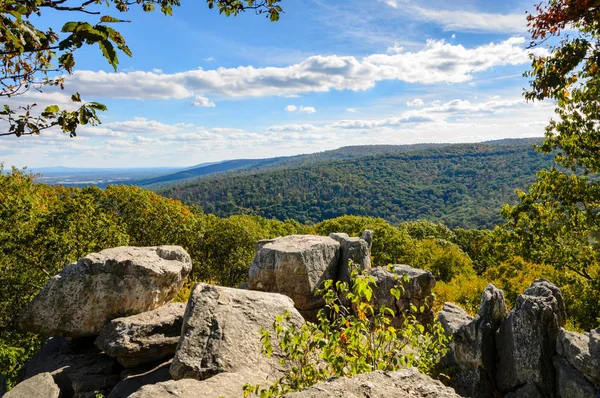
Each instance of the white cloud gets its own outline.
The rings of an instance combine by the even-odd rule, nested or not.
[[[421,99],[417,98],[411,101],[407,102],[407,106],[412,107],[423,106],[424,104],[424,103]]]
[[[543,136],[545,124],[553,114],[553,104],[544,102],[527,103],[520,97],[495,97],[480,101],[474,100],[456,99],[444,102],[432,101],[419,108],[412,108],[398,114],[372,119],[341,120],[323,123],[276,125],[254,131],[225,126],[207,129],[194,124],[168,124],[141,118],[104,124],[99,129],[97,134],[87,134],[93,129],[82,131],[75,140],[57,131],[48,131],[37,137],[8,138],[0,140],[3,161],[7,164],[38,166],[58,165],[103,166],[108,161],[119,161],[124,166],[189,165],[197,163],[200,156],[207,161],[237,158],[279,156],[315,152],[339,147],[341,141],[345,145],[384,144],[406,144],[422,142],[473,142],[501,138]],[[108,137],[105,141],[98,143],[97,137]],[[361,108],[362,114],[369,114],[368,109]],[[149,136],[142,132],[153,132]],[[111,132],[121,133],[114,136]]]
[[[196,95],[195,99],[192,103],[193,106],[198,107],[214,107],[216,106],[214,102],[207,98],[200,95]]]
[[[396,43],[392,46],[390,46],[387,48],[387,52],[390,53],[396,53],[394,54],[400,53],[404,51],[404,47],[399,45],[400,44]]]
[[[163,72],[163,70],[159,68],[156,68],[152,69],[152,72],[158,74],[164,73]]]
[[[311,106],[303,106],[289,105],[284,108],[287,112],[295,112],[297,111],[310,114],[317,112],[315,108]]]
[[[215,58],[213,57],[207,57],[203,59],[205,60],[203,61],[210,62],[215,60]]]
[[[306,106],[300,106],[299,109],[300,112],[311,114],[316,112],[316,110],[314,107],[310,106],[304,107]]]
[[[411,15],[416,18],[432,22],[441,26],[446,30],[452,30],[466,32],[473,32],[486,33],[490,32],[509,33],[523,33],[527,32],[527,23],[525,13],[505,14],[481,12],[474,10],[462,10],[457,7],[451,10],[436,8],[432,6],[428,8],[416,6],[414,3],[406,0],[378,0],[395,9],[400,9],[404,12]],[[455,38],[454,34],[451,38]]]
[[[177,131],[185,125],[181,124],[170,125],[157,121],[139,117],[137,117],[132,120],[106,123],[102,125],[111,130],[116,131],[141,134],[148,133],[173,133]]]
[[[444,10],[429,8],[414,7],[413,9],[424,19],[439,24],[446,30],[452,30],[464,32],[491,32],[514,33],[522,33],[527,32],[527,23],[525,13],[511,14],[502,14],[477,12],[458,10]]]
[[[289,125],[278,125],[272,126],[266,129],[267,132],[301,132],[314,131],[318,129],[318,128],[311,124],[293,124]]]
[[[399,126],[407,124],[429,123],[435,121],[431,117],[415,115],[413,116],[408,115],[404,116],[372,120],[342,120],[329,125],[333,128],[352,129],[368,129],[384,127],[390,127]]]
[[[357,109],[355,108],[347,108],[346,111],[352,113],[356,113],[357,111]]]
[[[450,44],[440,40],[429,40],[421,50],[413,52],[404,51],[394,54],[375,54],[359,59],[353,56],[323,55],[312,56],[300,63],[284,67],[272,67],[256,68],[252,66],[242,66],[235,68],[221,68],[210,70],[197,69],[173,74],[158,74],[150,72],[108,73],[104,72],[78,71],[67,79],[69,88],[92,98],[101,97],[143,99],[189,98],[196,92],[231,98],[242,97],[287,96],[313,92],[325,92],[333,90],[366,90],[375,86],[377,82],[395,80],[420,84],[468,82],[476,74],[497,66],[527,64],[530,50],[524,48],[525,38],[514,37],[499,43],[492,43],[473,48]],[[535,49],[539,54],[547,50]]]

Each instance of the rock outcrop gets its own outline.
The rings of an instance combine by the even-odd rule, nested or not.
[[[435,285],[435,279],[431,273],[425,270],[414,268],[408,265],[394,265],[388,268],[386,267],[380,267],[374,268],[368,271],[368,275],[372,276],[375,280],[376,284],[373,294],[373,305],[376,310],[384,305],[389,308],[395,311],[397,316],[394,324],[399,324],[402,320],[399,314],[411,312],[411,304],[418,309],[423,308],[424,311],[420,311],[414,314],[419,322],[426,324],[432,323],[434,316],[432,308],[433,302],[433,296],[432,291]],[[403,290],[399,300],[395,299],[389,290],[395,286],[402,286]]]
[[[58,398],[61,396],[61,392],[54,380],[53,376],[49,373],[45,372],[46,373],[41,373],[24,381],[7,393],[2,396],[5,398]]]
[[[600,397],[600,392],[574,368],[564,359],[559,356],[555,356],[553,362],[556,372],[557,392],[559,397],[566,398],[596,398]]]
[[[267,380],[267,375],[246,370],[234,373],[220,373],[208,379],[200,381],[193,379],[183,379],[175,381],[170,381],[144,386],[129,397],[131,398],[222,398],[239,398],[243,397],[243,387],[246,383],[255,385],[260,384],[264,384]]]
[[[140,367],[133,369],[127,369],[122,372],[121,371],[120,380],[111,391],[107,398],[126,398],[146,385],[152,385],[172,380],[169,372],[171,361],[168,361],[157,366],[147,367]]]
[[[558,337],[556,346],[557,354],[564,358],[568,364],[578,371],[581,375],[598,388],[600,388],[600,347],[598,343],[600,342],[599,329],[593,330],[589,333],[583,334],[568,331],[561,329]]]
[[[250,368],[255,372],[260,372],[270,375],[277,374],[280,368],[279,360],[280,356],[275,346],[272,357],[268,358],[261,353],[262,346],[260,329],[271,330],[275,315],[287,312],[291,313],[292,321],[299,325],[303,323],[303,317],[295,310],[292,300],[285,296],[278,294],[213,286],[201,283],[195,286],[190,296],[185,313],[181,337],[170,371],[174,379],[192,378],[202,380],[221,373],[235,373]]]
[[[447,335],[452,337],[449,353],[445,359],[445,365],[455,369],[452,375],[451,385],[461,396],[474,397],[488,397],[493,396],[495,389],[496,357],[495,334],[506,314],[506,307],[503,292],[490,283],[483,292],[479,313],[473,318],[458,306],[449,303],[445,304],[438,317]]]
[[[190,256],[180,247],[176,246],[142,247],[118,247],[87,255],[77,262],[66,267],[57,275],[51,279],[19,315],[19,324],[22,329],[50,336],[60,336],[77,337],[98,335],[104,327],[105,323],[115,318],[132,315],[154,309],[170,301],[182,286],[192,267]]]
[[[556,342],[560,329],[565,323],[566,318],[564,301],[559,289],[548,281],[543,279],[536,281],[517,298],[515,306],[503,321],[498,331],[496,339],[498,358],[498,365],[496,375],[496,382],[500,391],[507,393],[515,391],[528,384],[532,384],[539,392],[541,396],[552,396],[556,388],[556,382],[553,358],[556,352]]]
[[[336,281],[350,282],[350,271],[349,264],[351,261],[353,266],[360,270],[371,269],[370,251],[368,243],[363,239],[356,237],[349,237],[349,235],[344,233],[333,233],[328,236],[340,243],[340,249],[338,269]]]
[[[448,398],[461,397],[452,390],[445,386],[439,381],[433,379],[411,368],[393,372],[387,372],[377,371],[349,377],[336,378],[330,381],[322,382],[298,392],[290,393],[285,397],[294,398],[307,398],[346,397],[353,398],[366,397],[389,398]]]
[[[143,364],[156,362],[173,356],[180,337],[186,303],[171,303],[157,309],[128,317],[114,319],[106,325],[96,340],[95,345],[109,356],[114,357],[126,368],[132,368]]]
[[[81,339],[74,341],[69,341],[63,337],[53,337],[45,344],[40,352],[33,357],[27,364],[25,370],[25,381],[40,374],[47,373],[52,375],[63,393],[68,395],[83,396],[97,391],[108,392],[118,383],[121,368],[116,360],[101,353],[93,344],[93,340],[87,339]]]
[[[249,271],[248,289],[269,292],[284,294],[292,299],[296,308],[300,311],[309,314],[325,305],[323,299],[315,295],[315,289],[321,287],[322,282],[329,279],[335,280],[337,276],[340,243],[332,238],[308,235],[292,235],[275,239],[257,246],[258,251]]]

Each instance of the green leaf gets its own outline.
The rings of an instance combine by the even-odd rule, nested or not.
[[[80,94],[78,93],[76,93],[71,96],[71,100],[74,102],[81,102]]]
[[[119,19],[111,16],[103,16],[100,18],[100,22],[107,23],[114,23],[123,22],[127,22],[129,21]]]
[[[47,113],[54,113],[59,112],[60,109],[59,108],[57,105],[51,105],[47,107],[46,107],[44,112]]]
[[[72,32],[82,23],[80,22],[68,22],[64,24],[61,30],[63,32]]]
[[[115,72],[117,71],[118,59],[116,52],[112,44],[107,40],[103,40],[98,42],[98,44],[100,47],[104,56],[113,67]]]

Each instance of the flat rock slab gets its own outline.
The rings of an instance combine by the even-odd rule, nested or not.
[[[52,375],[63,392],[69,396],[73,394],[79,396],[96,391],[106,392],[110,390],[118,383],[121,367],[116,360],[100,353],[98,349],[93,345],[93,339],[83,339],[76,341],[68,341],[63,337],[56,337],[50,339],[34,357],[26,365],[24,378],[28,379],[46,372]]]
[[[461,397],[452,389],[445,386],[439,381],[433,379],[411,368],[412,369],[404,369],[394,372],[385,372],[379,371],[362,374],[347,378],[337,378],[330,381],[322,382],[298,392],[288,394],[286,397],[293,398],[317,398],[326,397],[363,398],[367,397],[388,398],[450,398]]]
[[[51,279],[19,315],[19,325],[24,330],[50,336],[80,337],[98,335],[104,327],[105,323],[115,318],[133,315],[154,309],[169,302],[181,288],[192,267],[190,256],[180,246],[160,246],[156,247],[118,247],[87,255],[77,262],[67,266],[57,275]]]
[[[258,251],[251,265],[248,285],[248,289],[284,294],[292,299],[296,308],[303,311],[308,311],[320,308],[324,305],[323,299],[314,295],[314,291],[321,286],[322,282],[329,279],[335,280],[337,278],[340,243],[329,237],[306,235],[291,235],[256,244]]]
[[[180,337],[186,303],[170,303],[157,309],[128,317],[114,319],[108,323],[95,341],[95,345],[109,356],[114,357],[126,368],[132,368],[148,363],[156,362],[173,356]]]
[[[246,383],[255,385],[260,384],[264,384],[267,380],[267,376],[256,372],[245,371],[234,373],[222,373],[214,376],[206,380],[201,381],[193,379],[185,379],[174,381],[169,381],[143,387],[129,397],[131,398],[222,398],[244,398],[243,387]]]
[[[214,286],[206,284],[196,284],[190,296],[184,318],[181,339],[171,366],[171,374],[174,379],[193,378],[199,380],[203,380],[220,373],[234,373],[250,368],[254,371],[272,375],[280,370],[279,355],[275,345],[272,357],[268,358],[262,354],[261,329],[271,330],[276,316],[287,312],[291,314],[292,321],[298,325],[303,324],[303,319],[294,307],[291,299],[284,295]]]
[[[7,393],[2,396],[5,398],[59,398],[61,392],[59,388],[56,384],[52,375],[48,372],[39,374],[20,383]]]

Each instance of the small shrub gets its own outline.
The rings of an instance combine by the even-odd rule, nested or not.
[[[290,314],[278,315],[274,323],[274,336],[268,331],[262,330],[263,353],[270,357],[275,343],[284,355],[281,362],[287,370],[283,376],[270,386],[244,385],[244,395],[256,394],[261,397],[281,396],[291,391],[296,391],[332,377],[346,377],[375,370],[392,371],[406,367],[415,367],[426,374],[433,374],[439,360],[447,351],[448,340],[438,322],[427,327],[415,321],[414,314],[425,309],[412,307],[410,313],[402,314],[403,322],[399,329],[391,325],[396,314],[391,308],[382,307],[377,311],[371,303],[375,281],[371,276],[353,270],[351,288],[344,282],[326,281],[320,293],[327,305],[318,312],[318,324],[307,322],[299,327],[290,322]],[[402,293],[402,285],[399,280],[390,291],[398,300]],[[340,304],[340,296],[352,304],[348,307]]]

